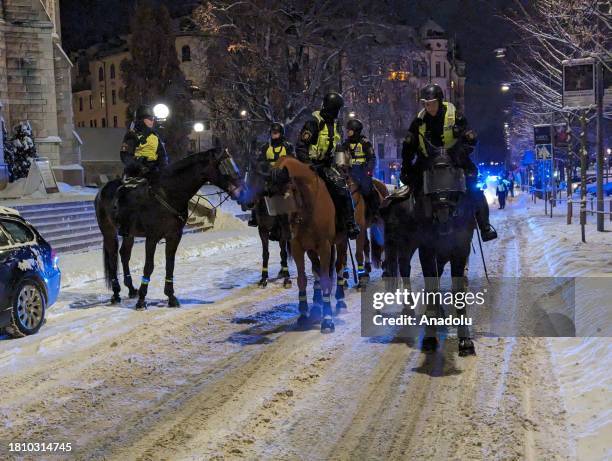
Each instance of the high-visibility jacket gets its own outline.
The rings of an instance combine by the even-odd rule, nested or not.
[[[456,108],[451,102],[443,102],[443,104],[446,109],[444,117],[444,122],[442,139],[444,148],[448,149],[452,147],[456,144],[457,140],[454,136],[453,131],[456,119]],[[424,108],[418,113],[418,118],[423,121],[419,128],[419,145],[423,155],[427,156],[427,151],[425,143],[426,125],[424,119],[426,112]]]
[[[158,136],[154,133],[149,133],[147,134],[137,134],[138,141],[135,148],[134,155],[135,158],[144,158],[145,160],[153,162],[158,160],[158,149],[160,144],[160,140]]]
[[[310,145],[308,154],[310,159],[316,161],[320,161],[327,157],[328,154],[334,152],[336,147],[341,141],[340,129],[336,122],[333,125],[333,133],[330,133],[327,123],[323,123],[323,118],[318,110],[312,114],[319,125],[318,135],[316,143]]]

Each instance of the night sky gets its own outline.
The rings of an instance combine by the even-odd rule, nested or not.
[[[512,40],[512,31],[508,24],[495,15],[510,2],[502,0],[388,0],[381,3],[381,7],[394,8],[401,21],[416,26],[431,18],[445,28],[448,34],[455,37],[459,45],[461,58],[466,62],[466,115],[470,123],[479,134],[480,144],[480,160],[502,160],[505,154],[503,136],[503,110],[510,96],[501,94],[499,90],[500,83],[508,78],[501,64],[495,57],[493,50],[506,44]],[[127,33],[129,26],[129,13],[136,1],[132,0],[62,0],[60,4],[64,47],[69,51],[84,47],[121,33]],[[191,0],[158,0],[167,5],[173,14],[183,13],[197,1]]]

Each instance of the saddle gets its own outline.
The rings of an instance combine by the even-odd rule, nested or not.
[[[395,190],[390,194],[386,197],[383,200],[380,207],[381,210],[388,207],[391,203],[395,202],[399,202],[407,199],[412,196],[410,187],[407,185],[405,185]]]

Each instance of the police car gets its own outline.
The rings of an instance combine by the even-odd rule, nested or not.
[[[58,257],[54,251],[33,226],[23,219],[16,210],[0,206],[0,328],[13,337],[20,337],[36,333],[44,323],[46,309],[56,301],[60,290],[61,273],[58,266]]]

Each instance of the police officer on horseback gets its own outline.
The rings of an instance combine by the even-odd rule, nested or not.
[[[362,134],[363,126],[362,122],[357,119],[350,119],[346,125],[348,137],[342,145],[343,150],[349,154],[350,163],[349,172],[350,176],[357,185],[366,202],[368,209],[374,214],[380,205],[379,195],[373,185],[372,177],[376,162],[376,158],[373,146],[369,140]]]
[[[254,164],[255,168],[262,168],[266,169],[281,158],[288,155],[293,156],[294,154],[294,150],[293,146],[286,138],[284,125],[278,122],[273,122],[270,127],[270,137],[269,141],[261,146],[254,160]],[[255,209],[253,209],[248,225],[252,227],[257,227],[257,223]]]
[[[134,122],[124,137],[120,152],[121,160],[124,165],[124,174],[125,178],[140,177],[148,178],[150,182],[155,182],[158,177],[160,172],[168,163],[168,157],[163,143],[158,133],[154,130],[155,122],[155,118],[152,108],[147,105],[140,105],[136,111]]]
[[[323,101],[321,109],[312,113],[312,118],[305,123],[301,130],[296,148],[296,153],[299,160],[311,164],[326,184],[334,202],[338,214],[341,218],[340,225],[344,224],[348,237],[354,240],[359,234],[359,227],[355,221],[352,198],[345,179],[334,166],[334,159],[336,148],[341,142],[341,131],[337,121],[340,109],[344,106],[343,96],[336,92],[330,92],[325,95]]]
[[[452,103],[444,101],[444,93],[438,84],[428,84],[421,91],[421,100],[424,106],[412,123],[403,144],[401,180],[413,191],[423,191],[423,174],[426,169],[426,160],[428,153],[428,147],[443,148],[450,156],[455,166],[464,169],[468,194],[475,206],[475,215],[484,242],[497,238],[497,233],[489,222],[489,210],[487,202],[482,191],[476,186],[478,171],[477,167],[469,157],[476,142],[476,135],[469,127],[464,116],[458,112]]]

